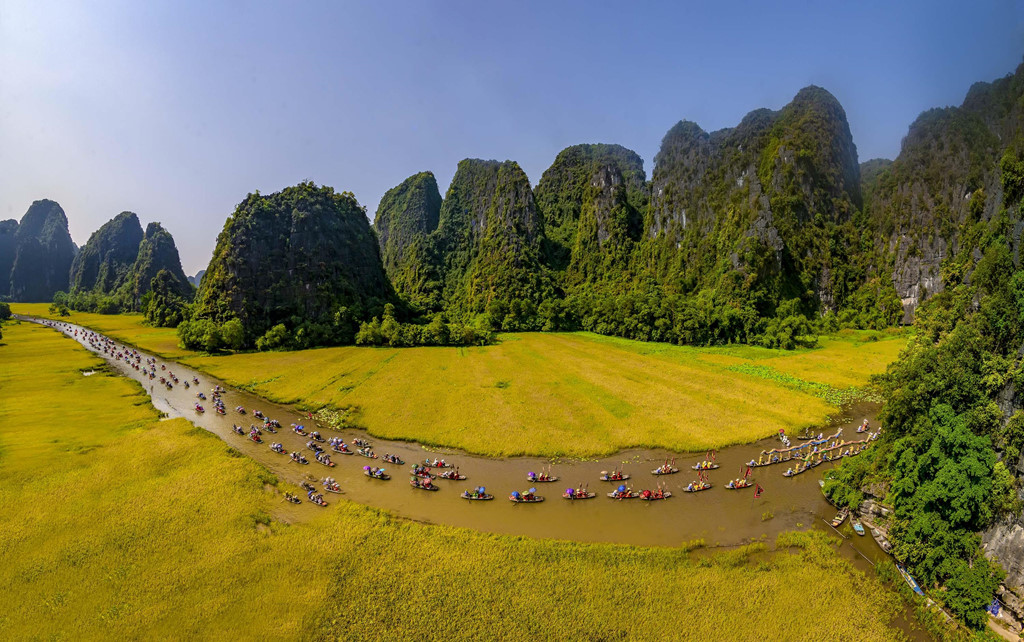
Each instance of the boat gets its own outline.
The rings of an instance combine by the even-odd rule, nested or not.
[[[345,455],[351,455],[355,454],[352,451],[348,450],[343,450],[339,448],[336,446],[332,446],[332,450],[337,453]]]
[[[578,500],[595,498],[597,496],[596,493],[592,493],[581,489],[575,489],[572,495],[567,492],[562,495],[563,498],[569,500]]]
[[[481,488],[472,491],[466,490],[461,494],[461,498],[473,501],[484,501],[493,500],[494,496],[485,492],[485,489]]]
[[[432,484],[426,486],[427,482],[420,482],[418,478],[414,477],[415,478],[410,479],[410,483],[411,487],[418,489],[429,491],[435,491],[439,490],[439,487]]]
[[[531,477],[529,474],[526,479],[531,483],[544,483],[557,482],[560,478],[556,476],[547,476],[543,478],[536,476]]]
[[[864,536],[866,532],[864,526],[859,520],[855,519],[851,522],[855,532],[860,536]]]
[[[438,478],[442,479],[462,481],[467,479],[467,476],[458,473],[454,471],[447,471],[440,474]]]
[[[315,504],[319,506],[324,507],[328,506],[328,503],[319,496],[315,495],[310,498],[311,503]]]
[[[367,450],[360,449],[357,453],[362,456],[368,458],[373,459],[377,459],[377,455],[371,451]]]
[[[902,563],[897,562],[896,567],[907,583],[916,594],[923,596],[924,593],[917,581],[911,576]]]
[[[435,479],[437,476],[433,474],[426,468],[417,468],[413,467],[415,468],[410,472],[414,475],[418,477],[431,479]]]
[[[721,466],[715,463],[711,463],[707,465],[699,464],[692,465],[690,469],[699,471],[704,470],[712,470],[717,469]]]
[[[369,477],[373,479],[384,480],[389,480],[391,476],[379,470],[375,473],[371,473],[370,469],[364,469],[364,474]]]
[[[845,521],[849,514],[848,508],[844,508],[840,510],[840,511],[831,522],[831,525],[835,528],[837,528]]]
[[[528,499],[523,496],[517,498],[511,494],[508,499],[514,503],[541,503],[546,499],[542,496],[538,496],[536,495]]]
[[[694,493],[704,491],[712,488],[711,484],[706,482],[701,485],[694,485],[683,488],[683,492],[687,492]]]
[[[662,467],[652,470],[651,473],[653,475],[666,475],[678,473],[679,469],[675,467],[670,467],[666,468]]]
[[[643,501],[655,501],[670,498],[673,494],[668,491],[656,492],[645,490],[640,492],[639,498]]]
[[[602,475],[598,478],[602,481],[610,481],[610,482],[627,480],[630,479],[630,475],[615,471],[610,474],[606,471],[602,471]]]
[[[422,465],[429,467],[440,468],[449,468],[454,467],[449,463],[442,460],[433,460],[425,459]]]
[[[752,481],[745,479],[740,480],[732,480],[725,485],[725,489],[742,489],[750,487],[754,485]],[[735,482],[739,481],[739,483]]]
[[[639,493],[637,493],[630,491],[620,491],[616,490],[606,494],[608,497],[614,499],[631,499],[639,497]]]

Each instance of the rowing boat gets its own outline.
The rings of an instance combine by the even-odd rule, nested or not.
[[[653,475],[666,475],[678,473],[679,469],[675,467],[671,467],[667,469],[660,468],[652,470],[651,473]]]

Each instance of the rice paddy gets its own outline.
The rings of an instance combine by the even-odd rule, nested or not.
[[[0,566],[0,639],[382,639],[459,640],[547,638],[563,640],[795,639],[826,630],[830,639],[889,640],[900,636],[889,624],[898,605],[892,592],[875,578],[863,575],[835,553],[828,538],[818,533],[785,533],[770,551],[765,543],[708,555],[676,549],[575,543],[500,536],[400,520],[380,511],[340,500],[308,519],[280,499],[283,486],[268,471],[184,420],[161,421],[134,382],[108,374],[100,359],[50,329],[17,323],[5,326],[0,351]]]
[[[872,372],[881,372],[905,344],[901,337],[863,344],[855,336],[830,339],[818,350],[784,354],[779,351],[744,348],[703,349],[647,344],[580,333],[560,334],[533,333],[503,336],[499,345],[474,348],[415,348],[399,349],[344,347],[288,353],[259,353],[185,359],[191,365],[276,401],[309,406],[357,407],[356,422],[376,436],[459,448],[476,453],[495,456],[528,455],[582,457],[601,455],[632,447],[661,447],[676,451],[694,451],[753,441],[784,429],[790,432],[822,423],[865,384]]]
[[[695,451],[754,441],[784,431],[791,432],[825,423],[840,405],[863,393],[870,376],[884,371],[907,343],[904,333],[846,332],[822,339],[819,349],[787,351],[741,346],[698,348],[639,342],[585,333],[530,333],[502,335],[497,345],[468,348],[372,348],[351,346],[300,351],[204,356],[168,346],[167,330],[141,326],[140,317],[75,314],[67,319],[164,356],[172,357],[271,400],[314,408],[355,408],[355,422],[376,436],[455,448],[490,456],[594,457],[633,447],[665,448],[675,451]],[[15,312],[44,314],[44,306],[15,305]]]

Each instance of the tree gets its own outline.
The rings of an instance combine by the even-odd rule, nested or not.
[[[221,334],[225,345],[233,350],[241,350],[245,345],[245,332],[240,319],[234,318],[221,325]]]

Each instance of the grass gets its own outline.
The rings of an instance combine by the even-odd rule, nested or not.
[[[376,436],[456,448],[491,456],[524,455],[586,457],[609,454],[629,447],[661,447],[677,451],[696,451],[752,441],[786,430],[791,432],[826,422],[839,406],[862,394],[871,374],[882,372],[906,344],[906,335],[848,331],[822,340],[820,349],[785,351],[746,346],[699,348],[639,342],[585,333],[534,333],[502,335],[498,345],[468,348],[368,348],[352,346],[301,351],[205,356],[166,347],[166,330],[141,326],[137,317],[76,314],[69,319],[157,353],[176,357],[223,380],[273,400],[311,407],[356,408],[355,421]],[[15,305],[15,312],[46,313],[45,306]]]
[[[99,359],[56,332],[30,324],[8,324],[0,348],[0,545],[0,639],[380,639],[461,640],[549,638],[563,640],[802,639],[809,629],[828,632],[829,639],[888,640],[899,636],[888,624],[898,605],[893,593],[837,555],[826,535],[796,532],[780,536],[772,552],[762,543],[723,553],[698,556],[685,550],[533,540],[409,522],[343,500],[298,522],[274,485],[285,487],[251,459],[235,456],[223,442],[181,420],[160,421],[136,383],[106,373]]]

